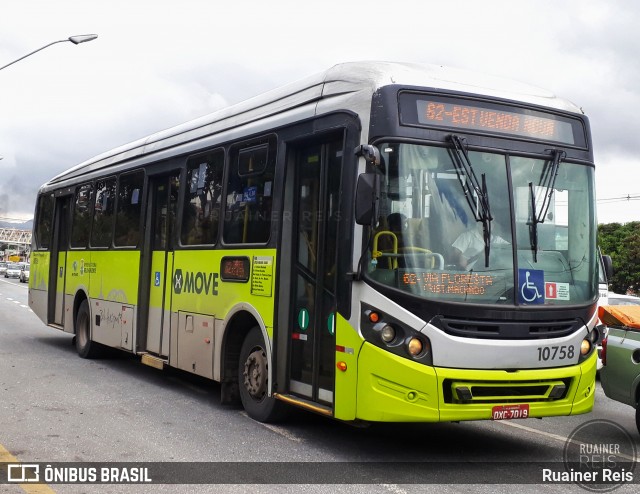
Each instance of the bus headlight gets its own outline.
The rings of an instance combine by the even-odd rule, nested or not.
[[[396,332],[393,326],[387,325],[386,325],[381,329],[380,334],[380,336],[383,341],[388,344],[392,342],[396,337]]]
[[[426,335],[417,330],[410,327],[405,323],[371,306],[362,303],[362,310],[360,322],[360,330],[366,341],[384,350],[407,359],[428,365],[433,365],[432,350],[430,341]]]

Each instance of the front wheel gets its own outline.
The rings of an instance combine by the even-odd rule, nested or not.
[[[91,340],[90,315],[88,300],[83,300],[78,310],[76,317],[75,330],[76,334],[75,339],[75,344],[78,355],[83,358],[90,359],[100,357],[101,349],[99,344]]]
[[[640,404],[639,402],[636,406],[636,410],[635,417],[636,424],[639,434],[640,432]]]
[[[267,357],[266,346],[260,329],[256,326],[251,329],[245,338],[241,348],[239,361],[238,378],[241,402],[248,415],[259,422],[275,422],[281,420],[286,416],[287,405],[268,395],[269,384],[268,380],[269,362]]]

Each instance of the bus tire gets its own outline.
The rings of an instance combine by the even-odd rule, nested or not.
[[[639,434],[640,432],[640,402],[636,404],[635,417],[636,426],[638,430]]]
[[[90,314],[88,302],[85,298],[81,303],[77,312],[75,324],[75,344],[78,355],[83,358],[90,359],[100,357],[100,349],[99,344],[91,340],[90,319]]]
[[[269,386],[268,377],[269,364],[263,337],[259,327],[255,326],[249,332],[245,338],[240,351],[238,375],[240,398],[243,406],[249,417],[260,422],[275,422],[281,420],[286,416],[287,408],[286,404],[267,395]]]

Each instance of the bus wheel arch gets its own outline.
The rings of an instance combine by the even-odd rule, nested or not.
[[[221,395],[223,403],[241,404],[251,418],[264,422],[276,421],[284,416],[282,410],[284,403],[276,401],[270,394],[271,370],[271,350],[265,327],[258,315],[245,306],[236,311],[230,318],[226,324],[222,349],[222,373],[221,377],[222,387]]]
[[[221,352],[221,382],[222,386],[221,393],[221,402],[228,404],[241,404],[239,395],[237,370],[239,365],[240,351],[244,340],[252,327],[258,324],[254,316],[248,312],[244,311],[239,311],[232,315],[225,324],[225,327]]]

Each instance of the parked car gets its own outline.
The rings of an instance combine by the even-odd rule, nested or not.
[[[6,272],[7,266],[7,262],[3,261],[0,261],[0,275],[4,275]]]
[[[640,305],[624,305],[616,306],[608,305],[599,308],[599,316],[601,320],[607,327],[607,335],[602,343],[602,351],[601,355],[603,367],[600,373],[601,384],[606,396],[612,399],[634,407],[636,411],[635,415],[636,425],[640,434]]]
[[[8,263],[7,266],[4,276],[6,277],[4,278],[19,278],[20,272],[20,266],[16,263]]]
[[[19,281],[23,283],[25,283],[29,281],[30,269],[30,265],[28,264],[22,264],[21,269],[19,277]]]
[[[599,306],[605,306],[609,305],[618,306],[623,306],[640,305],[640,297],[620,294],[610,291],[605,294],[601,293],[599,304]],[[601,341],[598,341],[597,348],[598,357],[597,368],[598,374],[602,368],[601,354],[602,350]],[[601,335],[601,340],[607,333],[607,328],[605,324],[599,324],[598,329]]]

